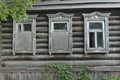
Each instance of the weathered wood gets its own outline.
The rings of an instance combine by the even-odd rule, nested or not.
[[[48,22],[36,22],[37,25],[48,25]]]
[[[111,36],[109,37],[110,43],[112,40],[112,42],[116,41],[120,41],[120,37],[118,36]]]
[[[39,48],[48,48],[49,43],[48,45],[48,43],[45,43],[41,44],[37,44],[36,47]]]
[[[97,4],[92,4],[91,6],[91,3],[87,4],[89,3],[84,3],[82,4],[84,5],[80,5],[83,3],[80,3],[80,1],[67,1],[66,3],[63,1],[59,2],[59,0],[56,4],[56,2],[52,2],[51,4],[51,2],[43,3],[34,4],[34,8],[28,9],[29,10],[52,10],[65,9],[81,9],[90,8],[88,9],[97,8],[95,9],[102,8],[120,8],[119,4],[120,6],[120,2],[117,2],[113,4],[111,4],[111,2],[106,1],[108,2],[103,2],[103,0],[101,4],[101,1],[99,4],[97,1]],[[62,5],[57,5],[60,4]],[[94,3],[93,1],[92,3]],[[77,2],[77,6],[76,4]]]
[[[84,45],[83,42],[74,42],[73,44],[73,48],[77,48],[75,47],[80,48],[82,47],[82,49]]]
[[[37,49],[36,52],[39,53],[48,53],[48,49]]]
[[[84,55],[84,49],[82,48],[73,48],[73,53],[83,53]]]
[[[45,39],[43,38],[48,38],[48,33],[37,33],[36,36],[38,38],[40,38]]]
[[[120,47],[111,47],[109,48],[110,52],[118,52],[119,54],[120,48]]]
[[[73,37],[73,43],[76,42],[83,42],[84,40],[84,38],[80,37]]]
[[[50,75],[50,77],[48,76],[48,78],[52,78],[54,80],[56,80],[58,78],[57,71],[51,71],[44,74],[45,70],[46,67],[30,68],[15,67],[13,68],[0,68],[0,79],[3,80],[45,80],[46,78],[45,79],[45,74],[47,75],[51,74]],[[119,77],[120,75],[120,67],[118,66],[113,66],[115,67],[111,66],[112,67],[108,66],[101,66],[99,67],[89,67],[90,69],[89,75],[92,80],[102,80],[103,78],[107,78],[114,75],[115,76]],[[81,67],[80,69],[78,66],[72,69],[71,70],[73,75],[71,76],[75,79],[77,79],[79,76],[79,72],[81,71]]]
[[[113,21],[109,21],[110,26],[112,24],[116,25],[114,24],[119,25],[120,24],[120,20],[111,20]]]
[[[48,43],[48,39],[37,39],[36,42],[39,43]]]
[[[119,61],[120,63],[120,60],[80,60],[82,61],[78,60],[68,60],[70,61],[62,60],[53,60],[49,61],[45,60],[47,61],[3,61],[3,62],[6,66],[7,67],[20,67],[18,66],[25,67],[37,67],[46,65],[52,63],[60,63],[68,65],[72,64],[82,66],[84,65],[89,66],[108,66],[112,65],[110,66],[116,65],[120,65]]]
[[[74,21],[72,22],[73,26],[76,25],[80,26],[83,25],[83,21]]]

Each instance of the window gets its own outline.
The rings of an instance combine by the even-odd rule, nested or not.
[[[60,30],[67,31],[67,23],[54,23],[54,30]]]
[[[60,12],[56,14],[47,14],[47,15],[49,18],[49,54],[51,55],[53,53],[70,53],[71,55],[72,51],[72,18],[73,14],[67,14]]]
[[[28,31],[32,31],[32,23],[27,24],[23,23],[16,23],[18,24],[17,28],[17,32],[23,32]]]
[[[14,19],[13,26],[13,55],[17,54],[15,53],[20,53],[18,54],[23,53],[33,53],[34,56],[36,52],[35,48],[36,50],[36,39],[35,41],[36,37],[36,26],[35,28],[36,24],[36,19],[34,19],[38,16],[36,15],[29,15],[29,16],[28,20],[24,20],[20,23],[17,23]]]
[[[95,13],[87,14],[83,14],[84,18],[84,47],[86,55],[88,53],[108,53],[109,44],[108,43],[109,39],[108,28],[108,18],[110,14],[111,13],[107,13],[93,12]]]

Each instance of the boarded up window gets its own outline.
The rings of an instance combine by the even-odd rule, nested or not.
[[[72,22],[71,23],[73,14],[69,14],[61,13],[62,12],[55,14],[48,14],[49,20],[49,25],[50,23],[49,28],[49,34],[50,32],[49,37],[49,51],[50,55],[53,53],[70,53],[71,55],[72,51],[72,35],[71,37],[72,33],[72,24],[71,26]]]
[[[18,54],[23,53],[33,53],[34,56],[36,52],[35,47],[36,42],[34,41],[36,41],[35,38],[36,27],[35,20],[36,22],[35,18],[38,16],[34,15],[30,15],[28,20],[24,21],[23,21],[20,23],[16,23],[16,21],[14,21],[13,25],[14,23],[13,30],[13,55],[17,54],[15,53],[20,53]]]

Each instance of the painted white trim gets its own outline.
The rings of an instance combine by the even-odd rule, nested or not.
[[[16,55],[16,53],[33,53],[34,56],[36,52],[36,19],[34,19],[38,16],[36,15],[28,15],[28,18],[30,19],[23,21],[21,21],[21,23],[17,23],[14,19],[13,24],[13,51],[12,49],[13,55]],[[23,33],[24,31],[25,33],[23,24],[31,24],[31,29],[32,35],[30,36],[34,37],[32,39],[32,52],[24,51],[17,51],[15,50],[16,38],[16,33],[18,32],[18,28],[19,24],[21,25],[21,30]]]
[[[94,13],[87,14],[83,14],[84,18],[84,50],[85,54],[90,53],[108,53],[109,48],[108,41],[109,43],[108,32],[108,26],[109,28],[108,23],[108,18],[110,14],[111,13],[104,13],[96,12],[92,12]],[[103,48],[98,48],[97,45],[97,32],[103,32]],[[90,48],[89,37],[89,32],[94,32],[95,34],[95,48]],[[98,29],[89,29],[89,23],[92,23],[90,22],[94,23],[98,22],[102,23],[102,30]]]

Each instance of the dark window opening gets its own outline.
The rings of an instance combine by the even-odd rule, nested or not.
[[[23,24],[24,28],[24,31],[32,31],[31,26],[31,24]]]
[[[67,23],[54,23],[54,30],[65,30],[66,32],[67,28]]]

